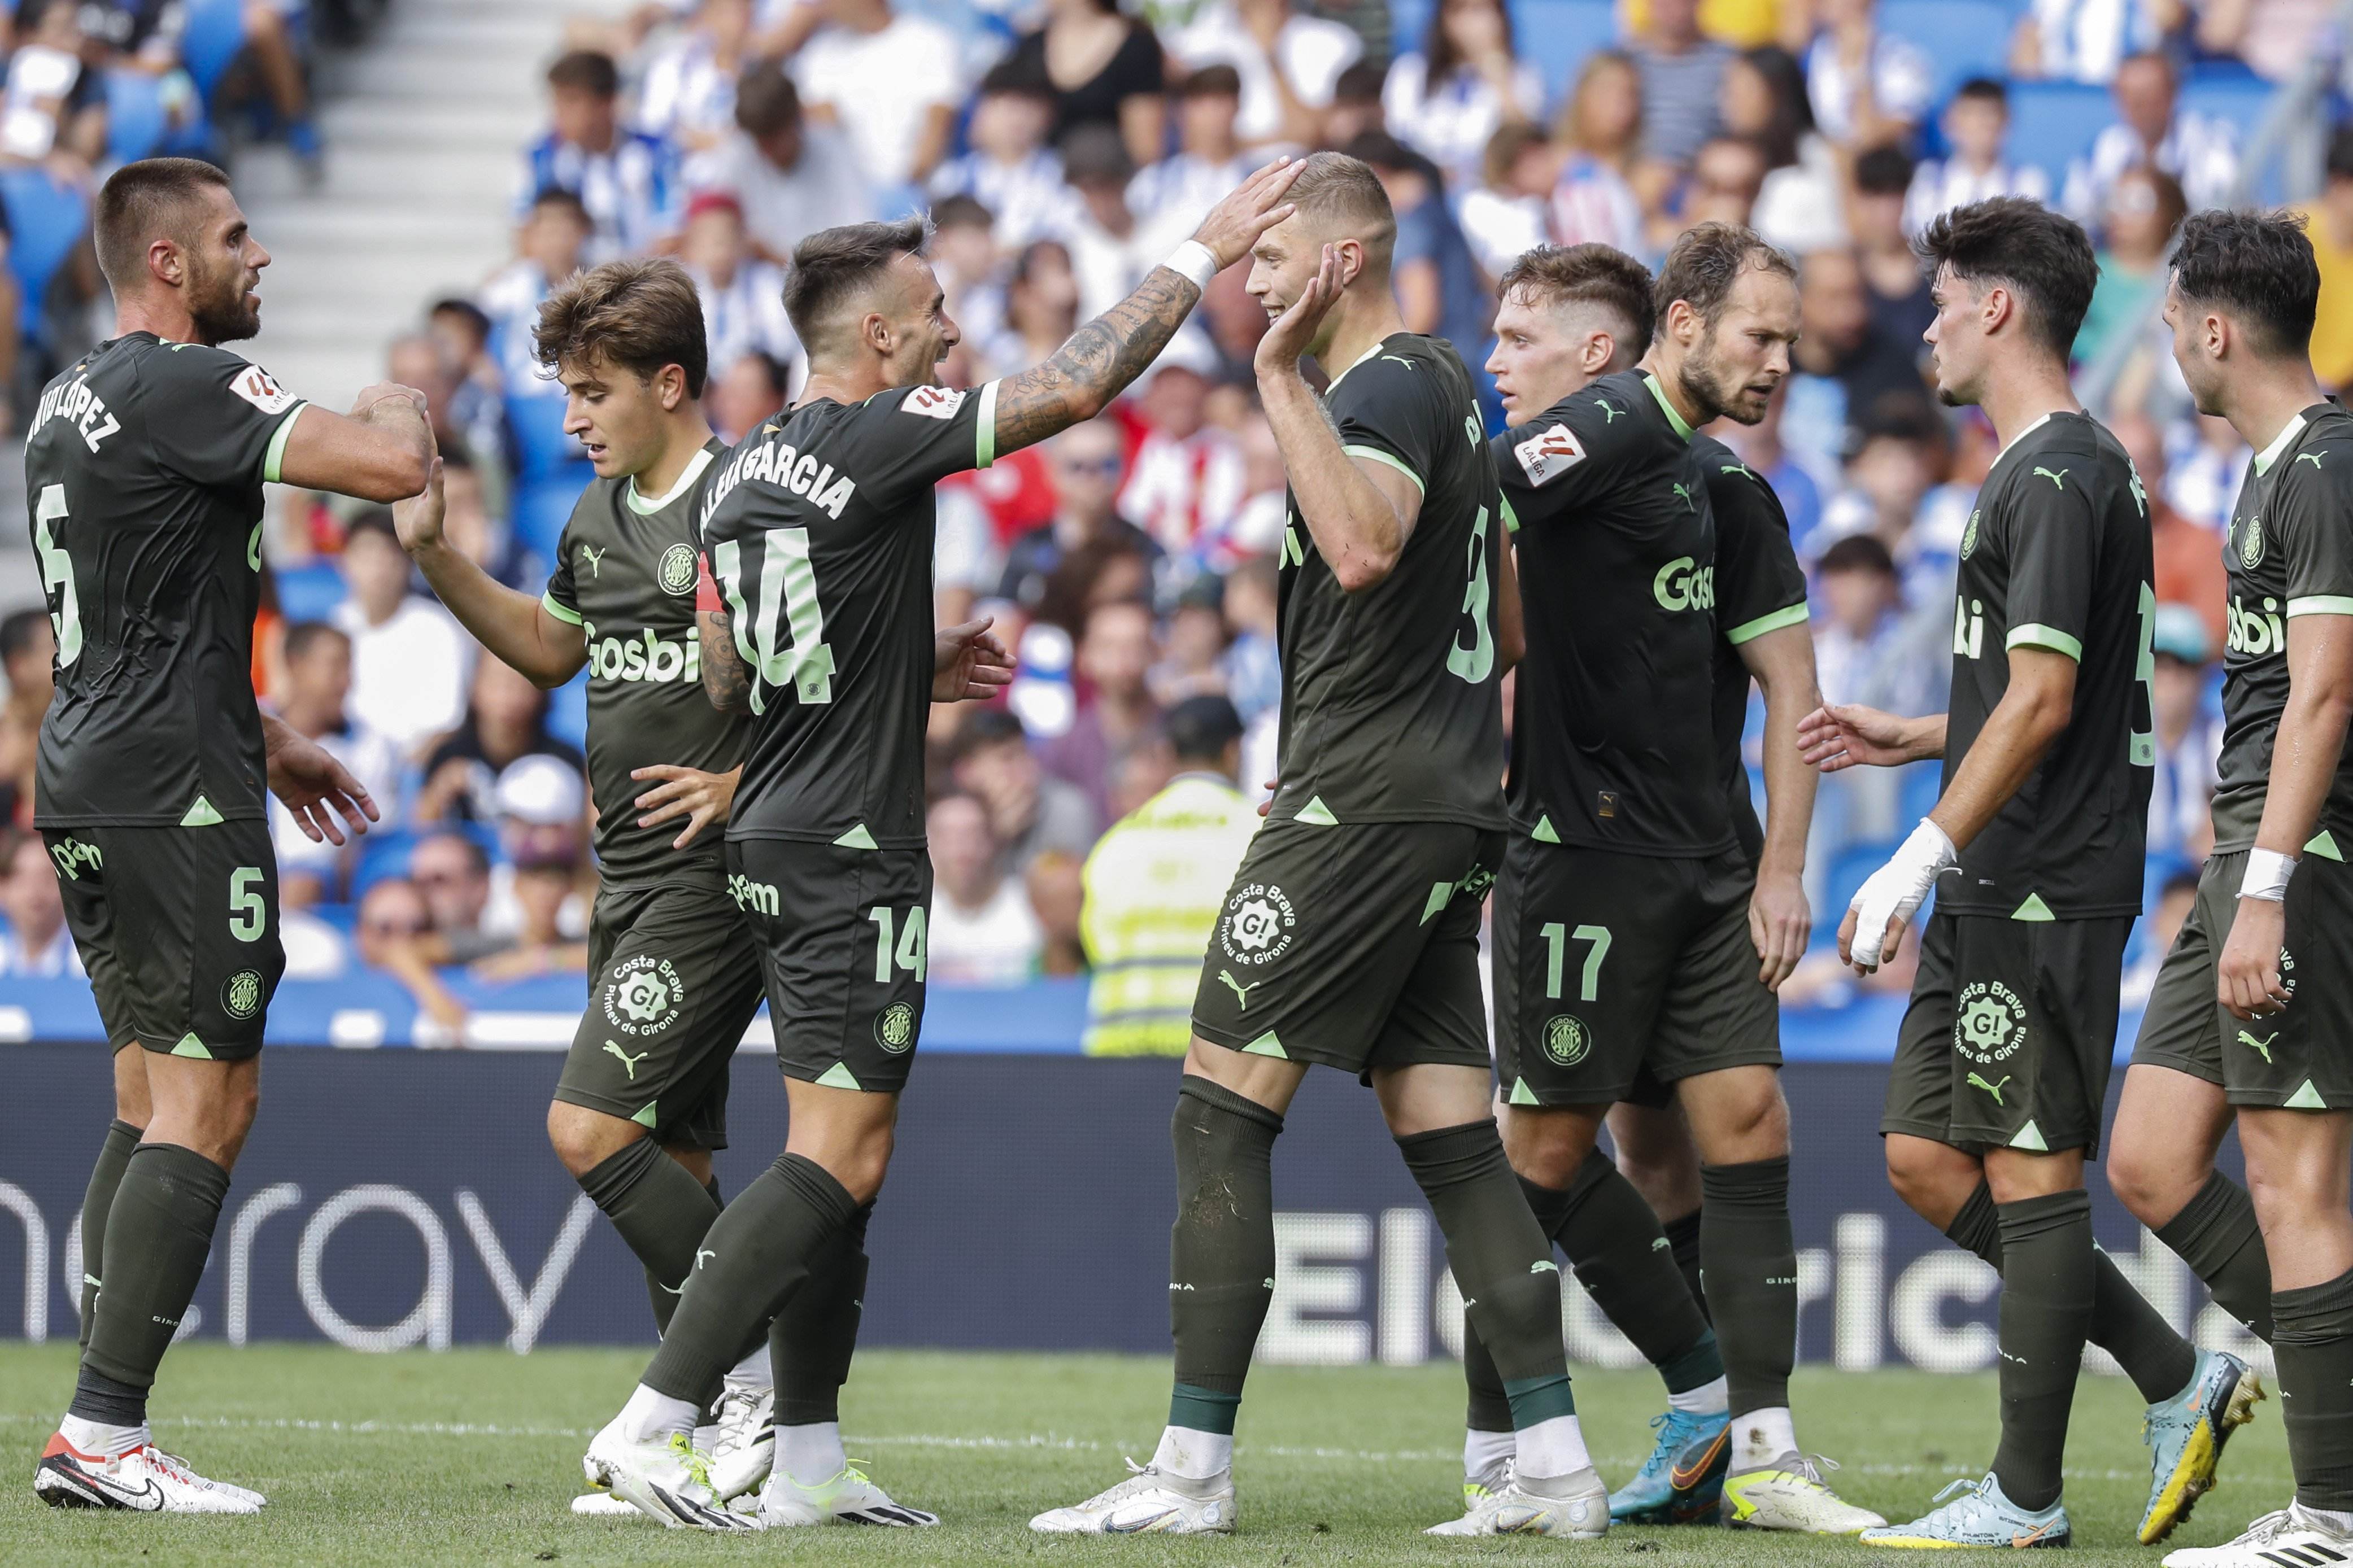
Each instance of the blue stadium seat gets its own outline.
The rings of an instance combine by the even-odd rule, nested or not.
[[[1877,11],[1878,25],[1889,35],[1915,45],[1929,57],[1938,70],[1936,98],[1939,101],[1963,80],[1978,75],[2000,78],[2005,74],[2010,38],[2015,25],[2013,9],[1997,0],[1887,0]]]
[[[335,566],[328,563],[315,563],[277,571],[275,581],[280,611],[288,624],[323,620],[347,597],[346,584]]]
[[[164,101],[162,79],[141,72],[117,69],[107,72],[105,79],[109,155],[118,162],[131,162],[150,156],[161,146],[169,130],[169,119]]]
[[[1389,9],[1392,54],[1397,55],[1418,52],[1420,48],[1435,9],[1434,0],[1391,0]],[[1512,6],[1518,47],[1525,56],[1529,47],[1525,5]]]
[[[410,829],[375,827],[360,840],[360,853],[351,873],[349,894],[350,901],[356,906],[377,881],[406,875],[419,835]]]
[[[547,722],[548,732],[585,751],[587,727],[587,676],[585,669],[564,686],[550,692]]]
[[[183,64],[196,86],[200,99],[209,103],[217,86],[245,47],[244,0],[188,0],[181,51]]]
[[[550,476],[525,480],[518,485],[512,502],[511,525],[516,542],[545,563],[554,564],[562,531],[581,492],[594,478],[594,468],[585,461]]]
[[[517,478],[526,480],[548,477],[571,467],[586,466],[581,448],[575,439],[564,432],[566,399],[559,392],[556,395],[516,394],[509,396],[506,403],[507,422],[514,443]]]
[[[1518,0],[1513,11],[1518,56],[1539,70],[1550,104],[1564,102],[1588,57],[1597,50],[1613,46],[1619,39],[1617,17],[1609,0]]]
[[[2087,84],[2054,81],[2014,81],[2010,86],[2010,121],[2008,152],[2013,162],[2039,166],[2050,175],[2055,192],[2063,184],[2070,162],[2086,153],[2099,132],[2117,118],[2112,97],[2105,88]]]
[[[0,203],[5,205],[11,234],[7,261],[22,292],[21,328],[27,340],[46,343],[47,292],[55,276],[87,231],[90,218],[89,197],[76,186],[58,182],[44,168],[30,166],[0,171]]]

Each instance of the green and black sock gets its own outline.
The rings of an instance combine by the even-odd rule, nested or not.
[[[860,1206],[835,1177],[805,1156],[786,1152],[750,1184],[719,1216],[701,1239],[699,1257],[660,1345],[641,1382],[656,1393],[707,1408],[717,1396],[725,1374],[767,1335],[769,1324],[809,1282],[817,1268],[832,1254]]]
[[[2274,1300],[2266,1247],[2246,1188],[2216,1170],[2179,1213],[2154,1232],[2208,1285],[2214,1300],[2258,1338],[2268,1342],[2273,1339]]]
[[[1716,1323],[1733,1415],[1788,1405],[1788,1387],[1795,1359],[1798,1321],[1796,1254],[1788,1205],[1789,1160],[1785,1156],[1741,1163],[1703,1167],[1702,1247],[1704,1278],[1712,1299],[1709,1317]]]
[[[2353,1511],[2353,1271],[2323,1284],[2274,1291],[2272,1306],[2275,1332],[2272,1342],[2298,1502],[2306,1507],[2340,1513]]]
[[[580,1176],[578,1184],[607,1216],[645,1268],[649,1297],[659,1332],[666,1333],[707,1231],[723,1212],[711,1191],[650,1138],[639,1138]]]
[[[860,1207],[839,1237],[830,1255],[813,1268],[808,1285],[795,1295],[773,1322],[769,1334],[775,1385],[774,1425],[786,1426],[838,1422],[839,1391],[847,1380],[856,1347],[870,1264],[863,1244],[874,1205]]]
[[[2158,1404],[2180,1394],[2196,1373],[2196,1350],[2142,1295],[2105,1252],[2095,1248],[2094,1312],[2087,1340],[2111,1355],[2135,1384],[2146,1403]],[[1997,1208],[1987,1184],[1979,1182],[1945,1232],[1952,1240],[1999,1269],[2002,1267],[2001,1234]]]
[[[1275,1264],[1271,1154],[1283,1124],[1280,1114],[1199,1076],[1184,1076],[1171,1122],[1179,1208],[1171,1234],[1170,1313],[1175,1349],[1175,1376],[1168,1426],[1187,1430],[1231,1435],[1252,1353],[1271,1299]]]
[[[131,1155],[109,1211],[103,1256],[111,1259],[106,1287],[98,1294],[93,1331],[82,1359],[83,1376],[69,1413],[114,1425],[134,1425],[144,1418],[145,1398],[204,1272],[216,1224],[230,1182],[229,1171],[193,1151],[172,1144],[142,1144]],[[138,1412],[125,1420],[126,1406],[134,1397]]]
[[[2057,1501],[2062,1490],[2062,1459],[2083,1350],[2089,1334],[2096,1292],[2096,1252],[2092,1240],[2089,1194],[2079,1189],[1997,1205],[2000,1234],[2002,1288],[1998,1315],[2001,1436],[1992,1468],[2009,1500],[2024,1510],[2040,1510]]]
[[[1700,1239],[1703,1225],[1703,1209],[1694,1209],[1687,1214],[1661,1223],[1661,1229],[1668,1243],[1676,1267],[1683,1275],[1689,1293],[1704,1319],[1708,1316],[1700,1257]]]
[[[82,1277],[78,1286],[80,1307],[79,1342],[86,1351],[91,1336],[100,1286],[104,1237],[110,1209],[132,1155],[143,1135],[144,1131],[118,1119],[112,1121],[89,1180],[81,1213]]]
[[[1397,1138],[1409,1168],[1436,1215],[1451,1269],[1466,1304],[1466,1338],[1474,1330],[1493,1359],[1516,1431],[1575,1413],[1561,1333],[1559,1276],[1550,1246],[1504,1154],[1499,1132],[1492,1119]]]

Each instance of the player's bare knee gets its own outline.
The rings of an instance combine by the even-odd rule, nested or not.
[[[1886,1168],[1891,1187],[1913,1211],[1941,1229],[1948,1226],[1984,1176],[1978,1161],[1962,1152],[1929,1140],[1896,1134],[1884,1139]]]
[[[2105,1163],[2107,1184],[2118,1201],[2139,1222],[2154,1230],[2176,1217],[2211,1175],[2211,1164],[2182,1160],[2178,1151],[2169,1151],[2161,1140],[2126,1126],[2120,1119],[2116,1130],[2115,1143]]]
[[[577,1181],[610,1157],[646,1134],[644,1128],[627,1120],[559,1100],[551,1102],[546,1124],[551,1145],[569,1173]]]
[[[1508,1106],[1501,1129],[1508,1160],[1518,1175],[1541,1186],[1565,1190],[1594,1147],[1603,1108]]]

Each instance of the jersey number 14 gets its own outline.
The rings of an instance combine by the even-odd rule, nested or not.
[[[712,561],[733,613],[736,652],[754,674],[749,696],[753,713],[765,713],[767,690],[792,689],[802,704],[828,704],[831,700],[831,678],[836,668],[831,650],[824,639],[825,627],[807,528],[768,530],[754,606],[747,607],[742,583],[742,542],[730,540],[714,546]],[[791,639],[787,647],[777,646],[780,616]]]

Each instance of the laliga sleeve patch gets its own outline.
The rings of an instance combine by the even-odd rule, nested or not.
[[[295,405],[299,399],[278,383],[268,372],[258,365],[248,364],[233,375],[230,386],[235,395],[250,404],[266,415],[280,414]]]
[[[1572,431],[1563,425],[1552,425],[1514,446],[1514,452],[1531,486],[1540,487],[1586,458],[1588,454]]]
[[[902,412],[945,421],[953,418],[968,394],[965,390],[923,385],[911,389],[900,406]]]

